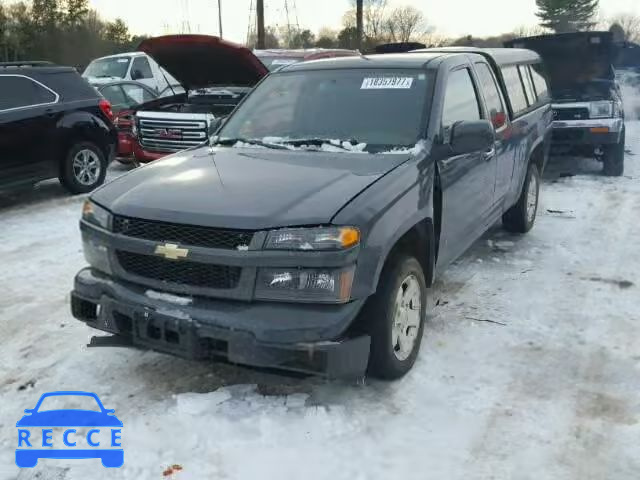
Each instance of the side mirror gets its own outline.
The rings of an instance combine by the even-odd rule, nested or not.
[[[139,70],[132,70],[131,75],[132,80],[138,80],[142,78],[143,78],[142,72]]]
[[[494,128],[491,122],[487,120],[479,121],[464,121],[454,124],[452,128],[450,144],[454,154],[458,155],[489,150],[493,145],[495,141],[495,133]]]

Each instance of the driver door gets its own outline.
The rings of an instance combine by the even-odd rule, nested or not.
[[[466,64],[449,72],[446,81],[440,139],[441,145],[436,149],[442,195],[442,210],[440,246],[440,262],[445,264],[462,254],[484,231],[486,220],[490,214],[493,202],[496,177],[496,157],[494,149],[474,151],[458,155],[454,154],[450,146],[451,138],[457,124],[467,121],[481,121],[484,115],[475,78],[470,67]]]

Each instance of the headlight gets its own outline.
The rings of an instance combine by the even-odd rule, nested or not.
[[[110,229],[110,225],[111,215],[107,210],[101,207],[89,200],[86,200],[83,206],[82,217],[85,221],[92,224],[104,229]]]
[[[623,109],[621,103],[617,102],[614,102],[613,105],[613,114],[612,116],[616,118],[619,118],[623,116]]]
[[[613,117],[613,102],[607,101],[602,101],[598,102],[594,102],[590,104],[590,118],[609,118]]]
[[[264,248],[267,250],[305,250],[312,251],[341,250],[350,248],[360,243],[360,232],[357,228],[351,227],[320,227],[314,228],[286,229],[269,232]]]
[[[351,266],[346,268],[338,269],[281,268],[259,268],[255,295],[257,299],[296,302],[333,303],[337,304],[349,302],[355,267]]]

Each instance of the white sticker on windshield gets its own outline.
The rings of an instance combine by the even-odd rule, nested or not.
[[[117,59],[117,63],[128,63],[129,61],[129,59],[127,58],[120,58],[122,59]]]
[[[413,77],[375,77],[373,78],[364,78],[360,89],[411,89],[413,82]]]

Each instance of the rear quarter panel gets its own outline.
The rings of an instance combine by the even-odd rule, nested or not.
[[[538,152],[538,148],[543,156],[543,169],[548,160],[551,138],[552,109],[550,102],[526,113],[512,121],[510,128],[510,142],[515,150],[514,172],[510,188],[506,196],[504,205],[506,210],[517,202],[525,179],[530,159]]]
[[[92,142],[99,146],[107,158],[111,148],[117,146],[117,131],[111,122],[105,118],[96,101],[73,102],[71,108],[61,113],[56,123],[57,143],[57,149],[59,156],[64,156],[68,150],[75,143],[83,140]]]

